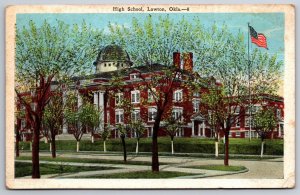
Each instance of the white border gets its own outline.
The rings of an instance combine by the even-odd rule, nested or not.
[[[56,6],[52,5],[42,6],[24,6],[11,6],[7,8],[6,13],[6,187],[14,189],[47,189],[51,188],[62,189],[76,189],[80,188],[87,189],[87,188],[94,189],[145,189],[167,189],[180,188],[184,189],[191,188],[292,188],[295,184],[295,8],[291,5],[173,5],[179,7],[190,7],[190,13],[203,12],[209,13],[214,12],[237,12],[241,13],[246,12],[257,12],[261,13],[272,12],[285,12],[285,33],[284,37],[285,43],[285,63],[284,86],[285,112],[284,165],[284,179],[153,179],[149,180],[145,179],[139,179],[135,180],[129,179],[63,179],[14,179],[14,101],[14,55],[15,41],[14,43],[16,15],[18,13],[112,13],[112,6],[130,6],[128,5],[62,5]],[[168,8],[169,5],[129,5],[132,6],[156,7],[156,6]]]

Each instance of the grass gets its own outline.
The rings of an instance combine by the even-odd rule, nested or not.
[[[198,138],[194,138],[176,137],[174,140],[174,145],[175,153],[199,153],[214,154],[215,150],[215,140],[207,138],[205,139]],[[230,138],[229,145],[230,154],[241,154],[260,155],[260,150],[261,145],[260,139],[253,138],[250,142],[247,138]],[[283,139],[274,139],[272,140],[266,140],[265,149],[265,155],[283,155]],[[103,152],[103,140],[97,140],[93,143],[89,140],[82,140],[80,143],[80,151],[90,151]],[[56,145],[57,151],[76,151],[76,140],[57,140]],[[160,153],[170,153],[171,149],[170,138],[168,137],[158,137],[158,148]],[[109,139],[106,143],[107,151],[112,152],[122,152],[122,147],[120,139]],[[151,152],[151,145],[152,141],[151,138],[141,138],[139,146],[139,152]],[[126,144],[127,152],[131,153],[135,151],[136,143],[136,138],[126,138]],[[20,148],[24,150],[29,150],[29,142],[20,142]],[[49,144],[45,144],[44,142],[40,142],[40,150],[49,151]],[[219,152],[222,153],[224,152],[224,145],[221,139],[219,143]]]
[[[106,167],[100,167],[80,166],[75,166],[56,164],[58,165],[50,164],[40,164],[40,171],[41,175],[52,174],[53,174],[74,173],[84,171],[93,171],[114,169],[116,168]],[[23,162],[15,162],[15,177],[22,177],[31,175],[32,168],[32,164],[31,163]]]
[[[141,161],[135,161],[127,160],[126,164],[123,160],[117,160],[99,159],[80,158],[74,158],[58,157],[54,158],[42,156],[40,156],[40,160],[48,161],[63,162],[73,162],[84,163],[88,163],[107,164],[123,164],[136,165],[140,165],[151,166],[151,162]],[[31,156],[21,156],[17,158],[15,159],[17,160],[31,160]],[[162,165],[166,163],[160,163]]]
[[[188,168],[203,169],[210,170],[227,171],[231,171],[235,172],[239,171],[246,170],[246,167],[242,166],[232,166],[216,165],[200,165],[198,166],[188,166],[184,168]]]
[[[108,179],[118,178],[123,179],[151,179],[170,178],[174,178],[182,176],[194,175],[189,173],[176,172],[172,172],[162,171],[158,172],[146,171],[140,171],[138,172],[120,173],[100,175],[95,175],[87,177],[84,178],[94,178],[101,179],[99,178]]]

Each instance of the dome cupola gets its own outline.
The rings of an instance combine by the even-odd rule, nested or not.
[[[94,64],[96,67],[96,73],[107,72],[121,69],[125,68],[129,68],[132,64],[132,62],[130,60],[128,53],[119,46],[114,44],[110,45],[109,45],[102,49],[99,53],[97,59],[94,63]]]

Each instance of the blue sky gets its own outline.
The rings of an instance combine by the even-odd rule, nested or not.
[[[194,18],[199,17],[203,25],[208,28],[213,25],[214,21],[219,26],[226,24],[232,33],[237,33],[239,30],[244,33],[246,38],[248,32],[247,23],[250,23],[258,33],[264,33],[267,39],[269,50],[267,50],[268,53],[273,54],[277,53],[280,60],[284,60],[284,13],[168,13],[170,18],[176,21],[181,19],[184,14],[185,19],[193,23]],[[89,14],[17,14],[17,27],[20,27],[28,25],[28,21],[32,20],[39,24],[46,20],[51,23],[56,23],[57,18],[58,19],[70,24],[80,23],[84,20],[96,28],[107,30],[107,26],[109,22],[123,25],[130,27],[133,16],[141,20],[142,20],[150,14],[148,13],[115,13],[95,14],[91,13]],[[167,13],[151,13],[153,20],[157,19],[160,15],[164,15]],[[253,50],[256,46],[252,43],[249,48]],[[261,48],[259,49],[266,50]]]

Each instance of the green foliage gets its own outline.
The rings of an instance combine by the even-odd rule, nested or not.
[[[71,129],[72,129],[74,137],[79,142],[83,134],[87,128],[94,130],[99,127],[100,122],[100,116],[101,112],[91,103],[86,100],[83,100],[82,105],[79,106],[77,102],[77,98],[78,94],[76,92],[74,93],[69,93],[66,104],[66,108],[64,114],[65,119]]]
[[[178,153],[195,153],[214,154],[215,150],[215,140],[213,139],[184,138],[177,137],[174,146],[174,150]],[[252,139],[250,143],[248,139],[240,139],[230,139],[230,154],[243,154],[256,155],[260,153],[260,139]],[[270,155],[283,155],[283,140],[266,140],[265,149],[265,154]],[[96,140],[94,144],[87,140],[81,140],[81,151],[97,151],[102,152],[103,142]],[[55,142],[57,146],[57,151],[74,151],[76,147],[76,141],[71,140],[67,141],[64,141],[59,140]],[[121,152],[122,150],[121,139],[110,139],[106,141],[106,146],[108,151],[117,152]],[[159,137],[158,142],[159,152],[169,153],[171,151],[170,140],[168,137]],[[151,152],[151,138],[141,138],[140,141],[139,152]],[[126,147],[129,152],[135,152],[136,143],[136,139],[127,139],[126,143]],[[20,142],[20,149],[29,150],[29,142]],[[45,144],[44,142],[40,142],[40,149],[47,151],[49,150],[49,144]],[[219,143],[219,151],[221,155],[224,151],[224,145]]]
[[[144,134],[144,133],[146,130],[146,128],[142,120],[138,120],[136,121],[132,121],[130,125],[130,128],[133,133],[135,133],[135,135],[137,139],[137,140],[141,140],[140,139]]]
[[[166,127],[165,129],[166,133],[170,136],[171,140],[173,141],[173,140],[176,135],[176,134],[180,129],[183,124],[182,120],[181,122],[181,117],[183,116],[178,117],[180,118],[169,117],[165,122]]]
[[[99,47],[103,41],[103,33],[98,30],[92,30],[91,26],[87,24],[83,21],[81,25],[75,24],[71,26],[61,21],[57,21],[56,24],[51,24],[45,20],[40,26],[32,21],[25,27],[16,29],[16,78],[19,84],[33,85],[37,76],[47,77],[50,75],[55,75],[56,81],[63,80],[68,76],[81,75],[85,73],[90,73],[92,60],[94,59]]]
[[[51,135],[55,135],[59,134],[59,130],[60,131],[63,124],[63,119],[62,121],[64,109],[62,97],[58,94],[53,94],[55,95],[52,95],[50,100],[46,107],[45,108],[43,115],[43,135],[48,139],[50,138],[51,140]]]
[[[105,125],[107,126],[104,126],[104,128],[102,132],[100,132],[101,137],[103,141],[105,141],[110,137],[111,133],[111,127],[109,125]]]
[[[276,118],[274,109],[270,108],[265,108],[256,113],[253,120],[253,127],[257,132],[260,136],[262,140],[264,140],[268,132],[272,132],[277,125],[277,118]]]
[[[39,158],[44,161],[50,161],[59,163],[63,163],[65,164],[66,162],[85,163],[102,164],[124,164],[124,161],[118,160],[100,159],[82,158],[71,158],[61,157],[53,158],[42,156]],[[146,161],[138,161],[130,160],[125,164],[136,165],[143,165],[147,166],[151,165],[151,163]],[[23,157],[18,157],[17,160],[31,160],[31,157],[27,156],[21,156]],[[164,164],[163,162],[162,164]]]
[[[151,179],[168,178],[174,178],[182,176],[194,175],[190,173],[175,172],[165,171],[167,172],[162,171],[158,172],[146,171],[136,171],[138,172],[120,173],[111,174],[103,175],[95,175],[87,177],[85,178],[103,178],[110,179],[108,178],[132,179]]]
[[[131,57],[135,65],[147,65],[155,63],[160,63],[169,66],[172,64],[172,55],[175,50],[185,51],[191,51],[192,46],[195,34],[202,34],[202,26],[199,20],[195,20],[195,27],[191,24],[183,17],[180,21],[176,22],[169,17],[168,15],[159,17],[158,20],[153,20],[151,14],[141,21],[136,18],[133,18],[130,29],[128,27],[119,25],[109,25],[110,37],[111,41],[124,47]]]
[[[189,166],[185,168],[189,168],[202,169],[210,170],[227,171],[237,172],[238,171],[246,170],[246,167],[242,166],[232,166],[216,165],[202,165],[198,166]]]

